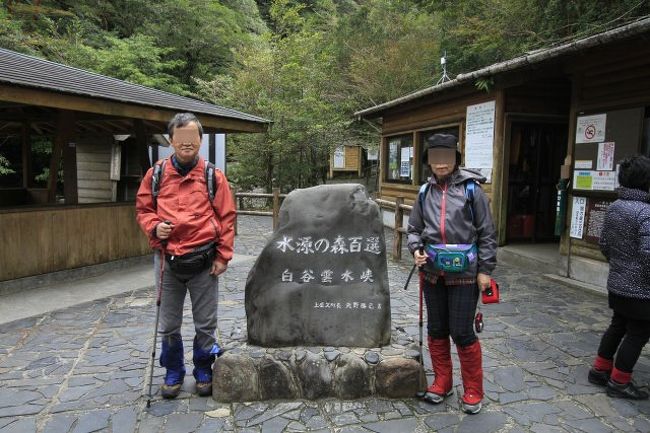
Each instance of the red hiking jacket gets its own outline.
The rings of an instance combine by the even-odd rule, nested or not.
[[[216,259],[226,264],[231,260],[233,254],[234,232],[234,223],[236,216],[236,211],[228,182],[224,174],[219,170],[215,170],[215,180],[216,184],[214,201],[210,203],[205,175],[205,160],[200,156],[198,163],[185,177],[181,176],[170,161],[164,166],[164,171],[161,175],[161,182],[157,203],[157,209],[154,208],[151,188],[153,168],[149,169],[143,178],[136,197],[136,220],[149,239],[150,246],[155,249],[161,249],[161,242],[155,235],[156,225],[168,219],[174,226],[168,241],[166,250],[167,254],[179,256],[190,252],[194,249],[213,241],[216,242]]]

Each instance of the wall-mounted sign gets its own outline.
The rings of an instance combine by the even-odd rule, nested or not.
[[[334,152],[334,168],[337,169],[341,169],[345,168],[345,147],[343,146],[337,146]]]
[[[617,186],[617,175],[616,171],[605,171],[583,170],[574,170],[573,189],[578,190],[589,190],[610,191],[614,191]]]
[[[614,162],[615,142],[603,142],[598,144],[597,170],[614,170]]]
[[[596,143],[605,141],[606,121],[607,114],[597,114],[599,115],[583,116],[577,117],[576,134],[575,139],[576,143]]]
[[[575,163],[575,169],[591,170],[593,166],[593,161],[589,160],[576,160]]]
[[[495,101],[490,101],[485,103],[468,106],[466,113],[465,150],[465,165],[469,168],[486,168],[491,169],[493,166],[493,148],[494,134],[495,112]]]
[[[580,239],[583,237],[583,233],[585,214],[587,199],[586,197],[577,197],[573,197],[572,213],[570,229],[570,237]]]
[[[368,149],[367,152],[367,160],[370,161],[377,161],[378,159],[379,150],[375,148],[376,149]]]
[[[585,227],[584,240],[593,244],[598,244],[603,226],[605,216],[607,209],[612,202],[607,200],[596,200],[590,199],[587,206],[585,220]]]
[[[400,170],[400,177],[410,177],[410,160],[412,151],[412,147],[404,147],[401,149]]]

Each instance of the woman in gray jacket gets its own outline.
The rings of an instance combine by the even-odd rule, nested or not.
[[[473,326],[475,312],[480,291],[488,289],[490,282],[490,275],[496,265],[496,234],[490,213],[488,199],[478,184],[486,179],[479,174],[459,168],[461,155],[457,150],[457,137],[447,134],[434,134],[426,139],[427,148],[423,153],[423,162],[431,167],[433,175],[421,190],[410,215],[408,226],[408,246],[420,270],[420,286],[424,293],[427,309],[428,346],[435,376],[433,384],[427,389],[423,399],[434,404],[441,403],[452,391],[452,363],[450,349],[450,335],[456,345],[460,363],[464,392],[461,402],[464,411],[471,414],[481,411],[483,395],[483,378],[481,348]]]
[[[650,336],[650,159],[644,156],[636,156],[625,160],[620,163],[618,198],[607,210],[600,239],[600,247],[610,266],[607,284],[609,300],[609,305],[613,310],[613,316],[610,325],[603,335],[593,367],[589,372],[588,379],[591,383],[606,386],[607,396],[639,400],[648,398],[648,393],[637,388],[631,381],[632,372],[643,348],[648,341]]]

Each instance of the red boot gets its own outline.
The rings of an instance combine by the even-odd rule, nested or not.
[[[457,350],[461,366],[461,373],[463,384],[464,394],[461,400],[462,407],[465,412],[469,414],[474,414],[479,413],[482,407],[483,391],[483,379],[482,360],[480,343],[477,339],[474,343],[464,347],[457,346]]]
[[[428,402],[434,404],[440,404],[445,398],[453,393],[452,364],[450,348],[450,342],[449,338],[443,339],[434,339],[428,336],[428,345],[435,377],[432,385],[428,387],[423,399]]]

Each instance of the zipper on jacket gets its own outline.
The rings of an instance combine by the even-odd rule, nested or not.
[[[444,244],[446,244],[446,232],[445,234],[446,229],[445,225],[446,215],[446,203],[447,195],[448,183],[445,183],[444,188],[441,187],[442,194],[441,213],[441,217],[440,226],[442,242]]]

